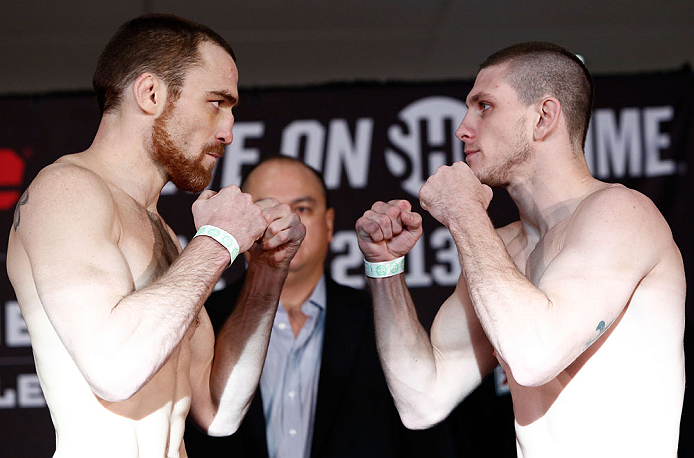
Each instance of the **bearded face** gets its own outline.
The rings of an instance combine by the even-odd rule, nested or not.
[[[152,152],[154,157],[168,175],[170,179],[178,189],[195,193],[203,191],[210,182],[214,165],[205,166],[204,161],[206,154],[212,154],[221,158],[224,154],[224,146],[220,144],[205,144],[198,153],[185,152],[186,140],[172,136],[172,129],[175,101],[170,100],[163,112],[153,123],[152,134]]]
[[[513,169],[530,161],[532,154],[532,148],[528,140],[525,135],[524,128],[526,121],[526,117],[521,117],[516,124],[509,138],[502,139],[500,148],[508,153],[508,157],[502,162],[492,165],[486,170],[481,171],[478,175],[478,179],[483,183],[493,187],[505,187],[509,184],[509,180],[513,173]]]

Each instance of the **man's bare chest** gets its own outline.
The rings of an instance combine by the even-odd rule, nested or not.
[[[153,281],[165,272],[180,253],[180,246],[168,227],[156,213],[148,212],[143,209],[130,205],[119,209],[120,235],[118,244],[131,270],[136,289],[140,289]]]
[[[548,267],[562,249],[566,226],[563,222],[556,225],[546,232],[541,238],[531,241],[520,235],[507,244],[507,250],[511,258],[519,271],[529,279],[533,284],[537,284]]]

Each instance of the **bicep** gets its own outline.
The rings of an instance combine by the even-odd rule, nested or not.
[[[23,206],[21,226],[16,231],[27,254],[35,287],[46,314],[61,340],[79,364],[81,353],[93,348],[99,341],[101,332],[110,312],[122,298],[134,289],[132,278],[126,261],[117,244],[114,210],[108,196],[97,194],[100,188],[87,186],[86,189],[63,189],[40,182],[32,188],[30,201]]]
[[[598,339],[619,316],[629,303],[638,285],[658,262],[658,245],[664,238],[662,222],[659,214],[643,202],[621,202],[621,206],[614,212],[615,202],[603,202],[599,199],[583,208],[567,230],[563,246],[535,284],[548,298],[548,306],[558,319],[557,327],[562,333],[563,338],[571,345],[576,356]]]

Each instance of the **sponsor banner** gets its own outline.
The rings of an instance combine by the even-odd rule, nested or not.
[[[241,91],[240,104],[235,110],[234,140],[215,169],[211,189],[239,183],[242,175],[263,158],[278,154],[299,158],[323,174],[336,212],[335,232],[327,267],[338,282],[359,288],[364,287],[363,262],[353,229],[356,219],[377,200],[407,198],[424,217],[424,235],[406,259],[406,277],[423,323],[429,327],[438,307],[453,290],[460,272],[457,251],[448,231],[420,209],[418,202],[418,189],[439,166],[464,159],[463,146],[453,135],[467,110],[464,101],[472,81],[423,84],[361,84]],[[606,181],[621,182],[648,195],[657,204],[669,222],[688,268],[694,260],[693,236],[694,181],[691,176],[694,159],[694,79],[690,69],[670,73],[596,78],[596,104],[586,143],[586,158],[595,176]],[[6,241],[12,225],[14,209],[22,193],[40,169],[65,154],[82,151],[90,145],[99,124],[98,106],[92,94],[60,94],[40,96],[0,98],[0,205],[0,238]],[[0,423],[11,426],[12,434],[30,434],[43,439],[17,445],[17,452],[2,456],[48,456],[54,448],[53,432],[34,368],[29,338],[4,268],[6,244],[2,244],[0,279]],[[159,203],[160,212],[185,246],[195,232],[189,207],[197,197],[166,185]],[[518,219],[516,210],[505,191],[497,189],[488,213],[497,227]],[[497,382],[491,392],[506,399],[507,387],[502,370],[489,383]],[[232,281],[243,269],[242,256],[225,274],[218,287]],[[0,432],[3,449],[11,436]],[[688,316],[693,316],[689,301]]]

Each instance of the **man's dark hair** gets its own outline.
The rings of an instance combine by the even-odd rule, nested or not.
[[[570,139],[574,150],[583,150],[593,105],[594,89],[592,78],[583,62],[573,53],[555,44],[540,42],[528,42],[513,45],[492,54],[480,65],[480,69],[503,64],[509,65],[505,78],[516,91],[519,101],[526,105],[539,101],[544,96],[553,96],[559,100],[566,120]]]
[[[331,208],[329,193],[322,175],[316,170],[298,159],[289,156],[279,155],[273,156],[264,159],[256,164],[243,174],[239,188],[245,192],[248,178],[258,167],[268,162],[275,162],[297,164],[310,171],[316,178],[320,185],[324,198],[327,209]]]
[[[150,72],[163,80],[167,86],[167,95],[175,100],[179,97],[187,69],[201,63],[199,45],[205,42],[211,42],[223,48],[236,61],[235,56],[231,47],[221,36],[206,26],[170,14],[150,14],[133,19],[122,25],[108,43],[100,56],[93,78],[93,85],[102,114],[117,108],[121,102],[123,92],[127,86],[143,73]]]

